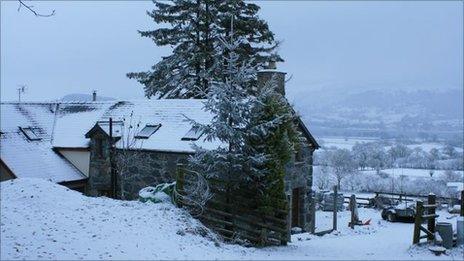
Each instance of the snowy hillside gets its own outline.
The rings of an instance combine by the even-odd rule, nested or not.
[[[324,86],[324,88],[308,88],[289,91],[290,98],[294,103],[305,121],[316,136],[326,135],[341,136],[368,136],[372,137],[385,136],[399,136],[420,137],[424,138],[436,136],[443,138],[458,136],[462,138],[463,124],[463,111],[462,90],[458,89],[401,91],[391,90],[387,87],[376,89],[372,87],[358,88],[351,89],[346,86]]]
[[[424,248],[415,247],[410,248],[412,237],[412,224],[388,223],[380,219],[379,212],[371,209],[360,209],[360,215],[362,219],[372,218],[372,225],[351,230],[346,226],[349,218],[349,212],[345,211],[339,214],[339,232],[321,237],[310,235],[306,233],[292,236],[292,243],[285,247],[257,248],[246,248],[217,241],[214,236],[199,223],[185,212],[169,204],[142,203],[135,201],[122,201],[105,198],[91,198],[50,182],[36,179],[17,179],[13,181],[1,182],[1,234],[0,259],[93,259],[257,259],[261,260],[278,259],[305,259],[415,259],[419,260],[430,259],[462,259],[463,248],[453,250],[445,255],[437,257]],[[319,212],[318,215],[317,230],[327,229],[331,221],[331,214]],[[445,219],[449,214],[441,213],[441,219],[454,223],[456,219]]]

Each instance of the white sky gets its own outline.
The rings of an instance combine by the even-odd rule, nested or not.
[[[277,39],[284,41],[279,51],[286,62],[277,66],[293,77],[286,87],[290,96],[302,89],[330,87],[353,89],[385,88],[412,89],[463,88],[463,2],[376,1],[368,2],[272,1],[258,1],[262,8],[261,17],[267,20]],[[45,100],[56,99],[71,93],[91,93],[95,88],[99,95],[121,98],[143,98],[142,86],[125,76],[126,72],[147,70],[169,52],[168,48],[157,48],[149,39],[140,37],[136,30],[145,30],[156,26],[144,12],[153,8],[153,3],[149,1],[104,1],[100,2],[82,1],[34,1],[34,7],[45,13],[55,8],[56,15],[49,18],[37,18],[24,9],[17,13],[17,1],[1,1],[1,101],[16,100],[18,84],[27,84],[26,100]]]

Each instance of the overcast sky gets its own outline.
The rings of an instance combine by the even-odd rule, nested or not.
[[[277,39],[284,41],[279,51],[286,62],[277,66],[293,77],[287,87],[289,95],[295,95],[296,90],[337,86],[347,90],[357,88],[427,89],[463,88],[463,2],[375,1],[370,2],[270,1],[258,1],[262,9],[260,15],[267,20]],[[142,86],[124,76],[128,72],[146,70],[168,53],[170,49],[156,47],[149,39],[140,37],[136,31],[157,27],[144,12],[153,8],[153,2],[110,1],[98,2],[84,1],[48,2],[34,1],[35,8],[45,13],[55,8],[56,15],[49,18],[37,18],[25,9],[17,12],[17,1],[1,1],[1,101],[17,100],[17,88],[19,84],[27,84],[26,100],[47,100],[56,99],[71,93],[89,93],[97,89],[99,95],[121,98],[143,98]]]

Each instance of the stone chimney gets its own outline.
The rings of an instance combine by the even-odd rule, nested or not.
[[[278,71],[276,68],[276,62],[274,61],[270,61],[268,65],[265,69],[258,71],[257,74],[258,88],[262,88],[268,81],[274,80],[276,84],[276,90],[280,93],[285,96],[285,77],[286,73],[284,72]]]
[[[96,101],[97,99],[97,92],[94,90],[92,94],[92,101]]]

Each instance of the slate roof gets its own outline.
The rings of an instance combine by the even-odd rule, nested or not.
[[[56,118],[56,124],[52,142],[54,147],[63,148],[88,148],[89,144],[89,139],[85,137],[86,133],[93,128],[96,123],[103,122],[105,123],[100,125],[104,129],[108,128],[108,122],[110,117],[115,122],[113,130],[115,136],[119,133],[124,133],[124,137],[133,137],[136,130],[141,130],[146,124],[161,124],[162,126],[152,135],[147,139],[136,139],[136,143],[132,148],[160,151],[186,153],[190,153],[194,151],[192,147],[194,143],[207,149],[211,149],[221,145],[219,142],[205,142],[201,139],[195,142],[182,140],[182,137],[190,130],[191,126],[186,117],[194,119],[198,122],[202,123],[206,123],[210,121],[211,115],[203,110],[203,100],[168,99],[170,100],[145,100],[101,102],[73,103],[60,103]],[[122,147],[123,139],[115,146]]]
[[[128,137],[132,137],[147,124],[152,125],[161,124],[160,128],[147,139],[135,139],[136,143],[132,148],[158,151],[182,153],[190,153],[194,152],[192,144],[196,144],[206,149],[212,149],[222,146],[220,142],[206,142],[201,137],[198,141],[182,140],[185,134],[191,129],[191,124],[185,119],[190,118],[198,122],[206,124],[211,120],[211,114],[203,110],[203,100],[185,99],[159,100],[104,101],[90,102],[59,102],[37,103],[1,103],[1,132],[6,133],[1,135],[1,159],[18,176],[33,176],[40,172],[45,176],[58,182],[58,180],[69,181],[82,178],[82,174],[63,158],[53,151],[53,148],[89,148],[89,139],[84,135],[98,123],[107,133],[109,117],[115,122],[113,130],[115,136],[123,136],[115,146],[122,148]],[[19,127],[36,127],[42,140],[38,141],[30,141],[19,131]],[[311,135],[310,141],[317,148],[317,144]],[[38,162],[47,162],[47,164],[35,164]],[[302,130],[310,135],[306,128]]]
[[[78,169],[53,150],[51,141],[52,137],[55,113],[53,109],[57,104],[43,103],[2,103],[0,109],[0,129],[2,133],[0,136],[0,158],[8,167],[16,177],[28,177],[43,178],[57,183],[62,182],[82,180],[86,178]],[[32,141],[28,139],[20,129],[21,128],[33,127],[34,133],[41,139]]]

